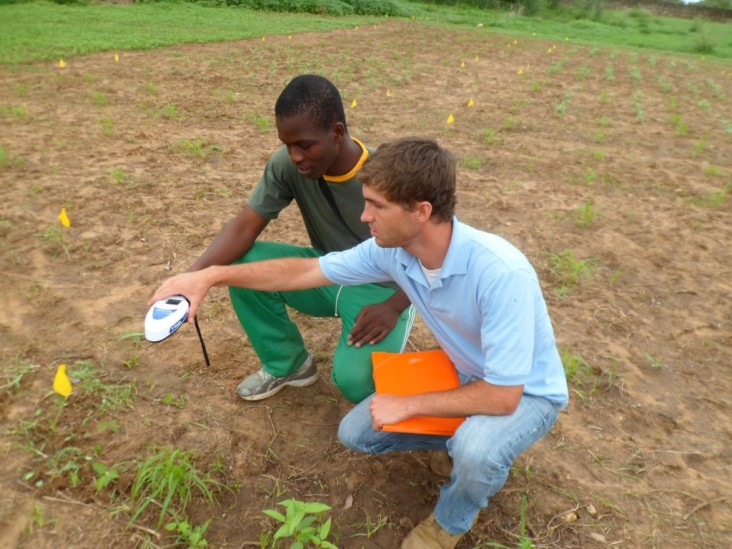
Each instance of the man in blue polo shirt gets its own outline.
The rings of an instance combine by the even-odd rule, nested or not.
[[[454,216],[456,179],[454,157],[431,139],[405,138],[382,145],[366,162],[359,174],[366,204],[361,219],[368,224],[373,238],[351,249],[311,259],[289,259],[226,267],[215,267],[169,279],[155,294],[150,303],[172,294],[185,294],[191,301],[189,322],[210,286],[225,285],[268,290],[293,290],[336,283],[343,285],[395,281],[407,295],[457,369],[462,384],[454,389],[409,396],[372,395],[354,407],[342,420],[337,434],[345,445],[360,452],[379,453],[416,449],[447,450],[453,463],[450,481],[442,488],[433,513],[412,530],[402,544],[402,549],[452,549],[473,525],[480,510],[504,484],[514,459],[546,434],[569,399],[566,380],[536,273],[522,253],[502,238],[462,224]],[[415,416],[467,417],[452,437],[386,432],[381,427]]]

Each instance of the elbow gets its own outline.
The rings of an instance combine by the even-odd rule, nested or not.
[[[507,415],[505,416],[511,415],[517,410],[520,399],[517,400],[503,403],[502,410],[500,415]]]
[[[523,385],[519,386],[505,387],[493,402],[494,409],[493,413],[497,415],[512,415],[517,409],[520,403],[523,393]]]

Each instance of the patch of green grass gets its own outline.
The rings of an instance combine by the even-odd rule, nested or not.
[[[17,118],[25,120],[29,118],[29,113],[24,106],[7,106],[9,107],[2,106],[0,109],[0,117],[7,118]]]
[[[592,199],[588,199],[581,204],[574,213],[575,222],[578,227],[589,228],[593,224],[597,214]]]
[[[483,134],[483,142],[487,145],[492,145],[500,143],[501,141],[498,130],[494,128],[487,128]]]
[[[658,358],[654,356],[649,353],[644,353],[645,358],[647,359],[650,365],[653,369],[660,369],[664,366],[661,360]]]
[[[63,58],[103,51],[144,50],[185,43],[208,42],[287,35],[297,32],[320,32],[378,22],[381,17],[348,15],[335,17],[318,14],[251,11],[243,7],[215,6],[189,2],[176,2],[173,10],[168,2],[151,2],[112,4],[103,3],[71,6],[34,2],[0,6],[0,63],[15,63]],[[592,20],[572,6],[544,10],[539,17],[517,17],[513,11],[481,9],[462,5],[421,4],[396,0],[389,5],[410,19],[415,18],[415,24],[464,27],[474,29],[480,24],[486,32],[559,40],[571,35],[573,44],[580,44],[644,48],[682,53],[696,52],[732,59],[732,43],[728,40],[729,28],[725,23],[705,22],[702,31],[689,32],[688,20],[677,18],[632,16],[633,11],[603,9],[603,16]],[[294,2],[267,5],[304,12],[312,4]],[[619,58],[619,50],[612,50],[610,61]],[[318,9],[329,6],[325,1]]]
[[[115,413],[131,406],[133,398],[136,393],[136,388],[133,382],[124,383],[114,382],[109,383],[105,381],[106,375],[97,365],[89,361],[77,361],[68,367],[68,373],[69,377],[78,381],[75,390],[83,395],[87,395],[98,402],[97,406],[101,412]]]
[[[182,154],[187,156],[191,156],[204,159],[214,154],[219,154],[223,151],[219,145],[206,143],[203,139],[198,139],[180,139],[169,145],[169,150],[176,154]]]
[[[645,112],[642,106],[642,102],[643,96],[641,92],[637,91],[633,96],[633,108],[636,116],[636,120],[640,123],[643,123],[645,120]]]
[[[111,117],[103,117],[99,119],[99,121],[102,129],[102,133],[106,136],[110,137],[110,136],[114,135],[114,122]]]
[[[19,360],[5,366],[0,374],[0,394],[16,394],[20,389],[21,383],[31,374],[39,369],[40,365],[23,360]]]
[[[270,125],[269,118],[266,116],[258,115],[253,117],[253,120],[255,124],[260,131],[265,131],[269,129]]]
[[[629,74],[634,84],[635,85],[639,85],[642,79],[641,70],[636,67],[631,67],[629,70]]]
[[[502,129],[509,131],[520,130],[525,130],[527,126],[524,121],[513,116],[508,116],[505,120]]]
[[[723,206],[727,199],[730,187],[729,185],[725,185],[721,190],[704,194],[700,196],[694,197],[689,201],[694,205],[709,208],[715,208]]]
[[[590,184],[595,182],[597,178],[597,174],[593,168],[588,168],[588,169],[585,173],[584,179],[585,183]]]
[[[162,118],[169,120],[174,119],[178,114],[177,107],[171,103],[167,103],[161,107],[158,111],[158,115]]]
[[[476,157],[462,157],[462,163],[463,167],[473,170],[477,170],[481,168],[482,162],[480,158]]]
[[[223,485],[212,477],[210,473],[199,470],[193,460],[192,453],[169,447],[154,447],[152,456],[138,464],[136,477],[131,489],[131,496],[134,503],[134,510],[129,522],[133,522],[154,502],[159,509],[157,528],[161,528],[169,513],[173,516],[184,513],[196,492],[210,503],[214,502],[214,492],[221,489]]]
[[[604,77],[607,82],[613,82],[615,78],[615,74],[614,67],[612,64],[607,64],[604,69]]]
[[[550,253],[547,260],[550,277],[555,286],[555,293],[561,297],[567,294],[572,288],[577,286],[590,277],[596,269],[596,261],[590,258],[584,259],[576,259],[571,249],[566,249],[559,253]]]
[[[555,112],[560,116],[564,116],[569,105],[571,103],[572,95],[570,92],[565,92],[562,101],[555,106]]]
[[[577,71],[576,76],[578,80],[585,80],[590,73],[589,69],[586,64],[583,63],[579,68]]]
[[[672,116],[672,124],[674,128],[677,135],[682,136],[686,135],[689,129],[687,123],[680,115],[676,114]]]
[[[704,174],[708,176],[715,177],[721,177],[722,175],[722,171],[720,167],[713,165],[710,164],[704,168]]]
[[[254,12],[246,8],[205,6],[201,4],[186,2],[167,3],[97,4],[69,6],[33,2],[0,6],[0,63],[14,63],[43,60],[55,60],[102,51],[143,50],[185,43],[222,41],[312,31],[325,31],[340,28],[351,28],[355,25],[378,21],[375,17],[352,16],[336,17],[317,17],[302,13],[276,13]]]
[[[95,91],[90,93],[93,101],[95,105],[100,106],[105,106],[109,103],[107,97],[104,93]]]

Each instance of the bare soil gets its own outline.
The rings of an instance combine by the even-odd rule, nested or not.
[[[460,159],[458,216],[464,221],[508,238],[530,257],[541,277],[559,345],[578,368],[571,376],[572,402],[549,435],[518,459],[511,477],[458,547],[519,544],[522,497],[526,530],[535,547],[731,547],[732,529],[732,370],[732,218],[727,194],[732,178],[732,67],[708,59],[500,36],[485,29],[455,30],[389,21],[373,27],[141,52],[111,52],[57,62],[0,67],[0,185],[2,189],[0,267],[3,300],[0,316],[1,393],[0,547],[168,547],[174,538],[157,528],[157,509],[150,508],[129,527],[135,464],[150,456],[157,444],[192,451],[197,466],[229,485],[211,505],[197,494],[186,513],[196,525],[212,519],[206,536],[211,547],[259,546],[259,536],[276,526],[262,511],[289,497],[332,505],[333,538],[340,548],[395,548],[413,525],[430,513],[443,480],[429,471],[429,455],[417,452],[379,457],[356,455],[339,445],[336,425],[350,406],[328,380],[338,321],[297,317],[322,377],[312,388],[286,390],[261,404],[239,401],[233,388],[259,365],[221,289],[211,293],[199,316],[212,364],[205,367],[195,331],[188,326],[161,344],[140,340],[148,296],[163,279],[186,268],[246,201],[269,155],[278,147],[272,105],[286,81],[302,72],[319,72],[341,88],[352,134],[373,145],[406,134],[435,136]],[[130,401],[76,388],[66,403],[50,389],[60,363],[95,365],[100,384],[134,388]],[[295,205],[268,227],[263,238],[307,243]],[[575,284],[562,278],[552,261],[567,251],[591,270]],[[92,462],[118,467],[120,478],[97,492]],[[419,324],[411,336],[410,349],[434,348],[430,334]],[[63,228],[56,216],[66,206],[72,226]]]

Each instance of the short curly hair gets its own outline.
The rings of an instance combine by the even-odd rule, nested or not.
[[[275,108],[275,118],[289,118],[306,112],[313,122],[323,129],[330,129],[336,122],[341,122],[347,131],[345,114],[341,96],[334,84],[324,77],[314,74],[304,74],[296,77],[287,84],[276,101]]]
[[[427,201],[432,205],[431,219],[439,221],[448,221],[454,216],[456,201],[456,163],[452,153],[438,144],[435,140],[416,137],[405,137],[382,144],[366,161],[357,175],[362,184],[384,195],[390,201],[412,211],[418,202]]]

